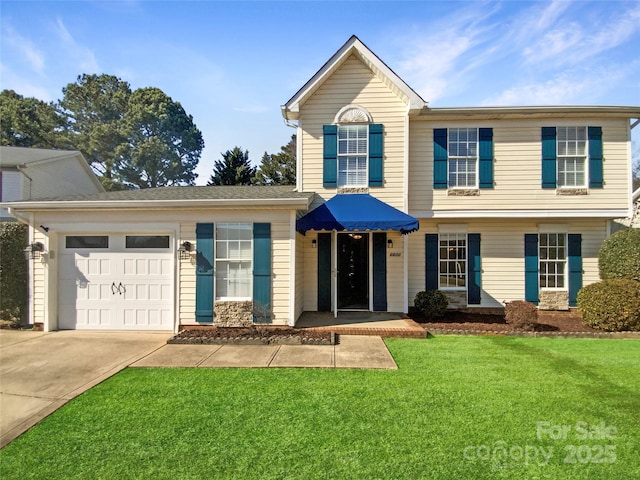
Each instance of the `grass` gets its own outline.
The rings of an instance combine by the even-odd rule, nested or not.
[[[127,369],[79,397],[0,451],[0,478],[7,479],[135,478],[174,479],[220,478],[265,479],[418,479],[546,478],[553,479],[640,478],[640,375],[638,371],[640,341],[626,340],[443,336],[428,340],[390,339],[387,343],[400,368],[396,371],[281,369]]]

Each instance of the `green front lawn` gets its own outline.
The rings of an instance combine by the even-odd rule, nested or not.
[[[278,369],[128,369],[87,392],[0,451],[0,477],[4,479],[134,478],[325,479],[409,479],[426,478],[459,479],[503,478],[596,479],[640,478],[640,375],[639,370],[640,340],[625,340],[442,336],[428,340],[391,339],[387,343],[400,368],[396,371]]]

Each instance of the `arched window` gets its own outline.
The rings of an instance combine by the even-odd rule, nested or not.
[[[333,124],[324,125],[323,182],[324,187],[351,188],[365,188],[373,186],[383,186],[383,125],[374,123],[371,114],[362,106],[351,104],[343,107],[335,115]]]

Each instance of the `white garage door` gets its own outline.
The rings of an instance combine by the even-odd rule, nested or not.
[[[93,235],[63,235],[59,261],[59,305],[58,328],[63,329],[136,330],[171,330],[173,326],[173,297],[174,293],[173,276],[173,254],[170,235],[124,234]]]

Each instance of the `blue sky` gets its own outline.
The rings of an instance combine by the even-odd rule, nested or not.
[[[256,165],[264,152],[277,153],[294,131],[285,125],[279,109],[354,33],[433,107],[503,105],[640,105],[640,1],[463,2],[415,1],[275,2],[173,1],[1,1],[0,87],[12,89],[23,95],[53,101],[62,97],[62,88],[83,73],[106,73],[118,76],[136,88],[154,85],[182,104],[203,133],[205,146],[198,170],[198,184],[205,184],[220,153],[237,145],[247,150]]]

